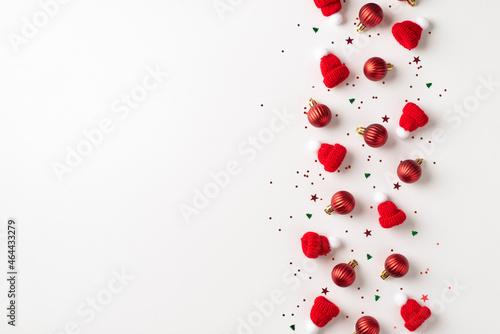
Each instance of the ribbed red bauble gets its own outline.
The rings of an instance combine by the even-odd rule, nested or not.
[[[359,13],[359,17],[360,23],[357,25],[356,30],[359,33],[363,31],[368,27],[374,27],[381,23],[383,16],[383,12],[382,8],[378,5],[374,3],[368,3],[361,8]]]
[[[337,286],[342,287],[347,287],[353,284],[356,278],[356,274],[354,269],[358,264],[356,260],[351,260],[348,264],[344,263],[338,264],[333,268],[331,276],[333,281]]]
[[[409,5],[413,7],[416,6],[416,0],[398,0],[401,1],[406,1]]]
[[[336,212],[337,214],[344,215],[350,213],[354,209],[355,205],[355,200],[352,194],[346,191],[339,191],[334,194],[331,199],[331,203],[325,210],[326,213],[330,215],[332,212]]]
[[[355,130],[358,134],[363,135],[365,141],[367,145],[371,147],[376,148],[383,146],[386,142],[388,138],[388,133],[385,127],[379,124],[370,124],[367,128],[359,127]]]
[[[386,259],[385,264],[385,270],[382,272],[381,277],[384,280],[390,277],[398,278],[402,277],[406,275],[409,269],[409,263],[406,257],[400,254],[392,254]]]
[[[386,75],[388,71],[392,70],[394,66],[392,64],[388,63],[383,59],[379,57],[372,57],[365,62],[364,69],[364,73],[367,78],[372,81],[379,81],[383,79]]]
[[[409,159],[409,160],[402,161],[399,165],[397,169],[397,173],[400,180],[406,183],[414,183],[420,179],[422,173],[421,166],[423,163],[423,159],[419,159],[413,160]]]
[[[308,120],[312,126],[320,128],[327,126],[330,122],[332,118],[332,114],[330,109],[326,105],[322,104],[318,104],[316,101],[311,98],[309,101],[310,108],[307,114]]]
[[[362,316],[356,323],[356,327],[355,325],[356,332],[353,334],[379,334],[380,330],[380,326],[377,320],[374,318],[370,316]]]

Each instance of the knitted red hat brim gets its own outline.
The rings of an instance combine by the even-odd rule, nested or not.
[[[337,86],[348,78],[350,74],[349,69],[343,64],[333,69],[328,73],[324,75],[324,79],[323,81],[326,87],[329,88],[333,88]]]
[[[332,15],[340,11],[342,7],[340,0],[314,0],[315,3],[317,7],[321,9],[323,15],[327,17]]]
[[[431,312],[429,308],[425,306],[421,308],[421,310],[407,321],[405,323],[405,327],[410,331],[414,331],[418,329],[431,315]]]
[[[379,219],[380,226],[386,229],[394,227],[402,224],[406,219],[406,214],[401,210],[399,210],[398,213],[392,216],[386,217],[380,217]]]
[[[422,31],[423,31],[422,27],[411,21],[402,21],[404,22],[397,23],[393,26],[392,31],[393,35],[399,44],[405,48],[411,50],[417,47],[419,43],[421,36]]]

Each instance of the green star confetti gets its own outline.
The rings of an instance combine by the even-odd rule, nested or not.
[[[349,101],[352,105],[355,101],[355,98],[351,98],[350,100],[349,98]]]
[[[418,234],[418,232],[416,231],[412,231],[412,235],[414,236]]]
[[[364,175],[366,179],[370,177],[372,175],[369,173],[364,173]]]
[[[375,295],[375,301],[377,301],[381,298],[380,297],[379,295]]]
[[[367,254],[367,260],[370,260],[372,257],[370,254]]]
[[[319,30],[319,28],[314,27],[312,28],[315,33],[317,33]]]
[[[308,213],[305,215],[309,218],[307,219],[311,219],[312,215],[313,214]]]
[[[432,84],[433,83],[426,83],[427,88],[431,88]]]
[[[295,330],[295,325],[291,325],[290,327],[294,332]]]

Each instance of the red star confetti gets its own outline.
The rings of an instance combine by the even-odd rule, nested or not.
[[[317,198],[318,200],[317,194],[313,194],[315,195],[311,195],[311,200],[315,202],[316,202]]]
[[[322,288],[322,292],[321,293],[325,295],[327,295],[328,291],[329,292],[327,288]]]
[[[392,189],[400,190],[398,189],[402,186],[399,184],[399,182],[395,183],[394,184],[394,188]]]
[[[347,38],[349,39],[346,39],[347,44],[353,44],[353,39],[350,37]]]
[[[372,230],[365,229],[367,230],[364,232],[363,233],[367,236],[365,237],[372,236],[371,234]]]
[[[428,300],[429,300],[428,295],[422,295],[421,301],[422,299],[424,303],[425,302]]]
[[[387,124],[389,119],[391,119],[386,115],[383,117],[382,118],[383,122],[387,122]]]
[[[421,60],[418,58],[420,57],[414,57],[413,63],[414,61],[417,65]]]

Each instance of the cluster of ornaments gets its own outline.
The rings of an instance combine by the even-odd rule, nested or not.
[[[350,73],[346,65],[334,54],[325,50],[320,50],[320,67],[325,86],[330,89],[335,88],[349,77]],[[416,331],[431,315],[431,310],[403,294],[397,294],[395,298],[396,304],[401,307],[400,313],[409,331]],[[423,30],[428,28],[429,22],[423,18],[418,18],[415,22],[405,21],[393,24],[392,33],[396,41],[410,51],[418,46]],[[300,241],[305,256],[312,259],[327,255],[340,246],[340,240],[333,236],[326,237],[311,231],[304,234]],[[340,313],[339,307],[323,296],[319,296],[315,300],[310,313],[310,322],[307,327],[309,333],[315,333],[328,324]],[[410,102],[403,107],[396,135],[404,140],[412,132],[428,124],[428,117],[424,111],[414,103]],[[325,171],[332,173],[338,170],[347,154],[346,148],[340,144],[316,143],[312,146],[317,152],[318,161],[323,165]],[[384,229],[394,228],[404,223],[407,215],[383,194],[379,193],[374,197],[378,204],[379,224]],[[369,3],[361,7],[356,31],[360,33],[381,23],[384,17],[383,9],[375,3]],[[358,262],[354,259],[346,263],[339,263],[332,269],[331,276],[333,282],[339,287],[346,288],[355,283]],[[389,133],[382,124],[372,124],[365,127],[357,127],[356,132],[364,138],[365,144],[373,148],[380,148],[388,141]],[[384,262],[381,279],[405,277],[410,267],[408,259],[401,254],[391,254]],[[335,193],[325,211],[329,215],[333,214],[346,215],[354,210],[356,203],[354,196],[348,191],[343,190]],[[365,62],[363,71],[367,79],[374,81],[381,81],[394,66],[379,57],[372,57]],[[315,127],[321,128],[327,126],[332,121],[332,113],[329,107],[310,99],[310,108],[307,114],[309,123]],[[397,175],[402,182],[409,183],[417,182],[421,176],[423,159],[400,161],[397,167]],[[324,16],[329,17],[336,25],[342,22],[341,10],[342,6],[341,0],[314,0],[315,5],[319,8]],[[380,330],[379,322],[371,316],[362,316],[355,324],[355,334],[378,334]],[[416,5],[416,0],[398,0],[405,1],[412,7]]]

